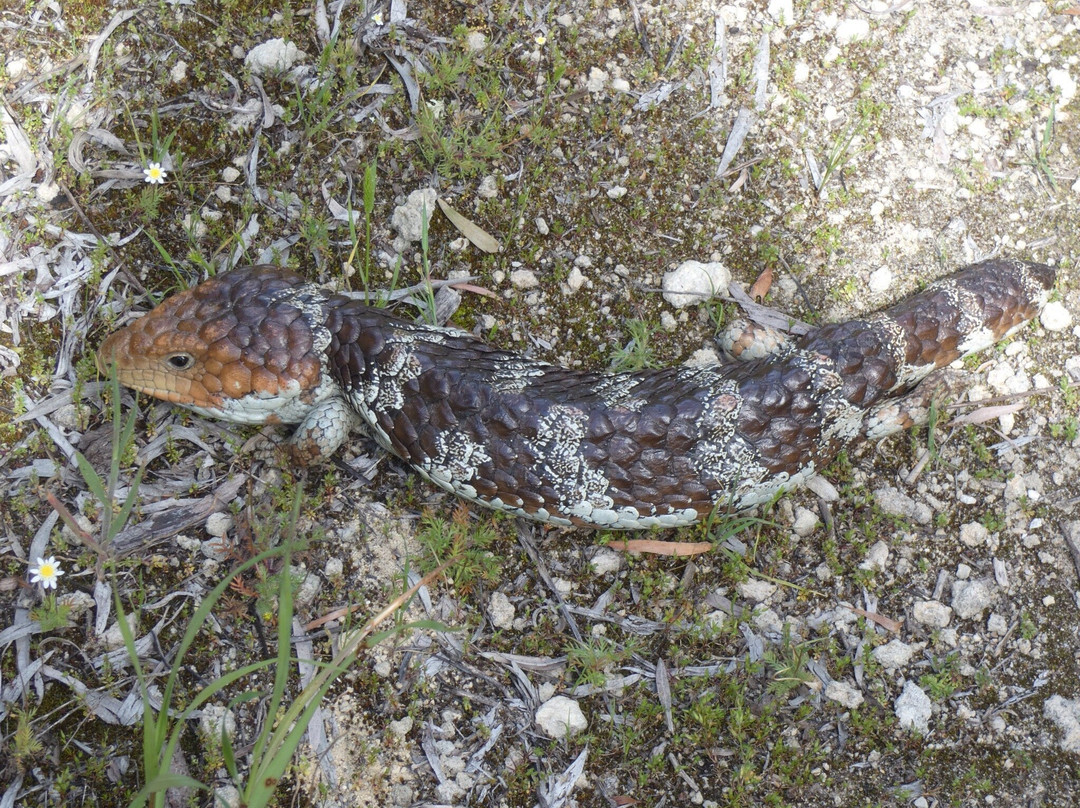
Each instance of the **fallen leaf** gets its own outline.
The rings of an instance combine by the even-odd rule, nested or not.
[[[765,268],[751,287],[749,291],[749,296],[758,303],[762,302],[770,290],[773,279],[773,270],[771,266]]]
[[[614,549],[629,552],[648,553],[662,555],[683,557],[696,555],[708,552],[715,546],[710,542],[689,543],[685,542],[670,542],[655,540],[620,540],[608,542],[608,546]]]
[[[437,198],[437,202],[440,208],[449,221],[477,248],[487,253],[497,253],[501,249],[498,240],[453,208],[441,198]]]
[[[1025,404],[1021,403],[981,407],[976,410],[956,417],[950,422],[949,426],[957,426],[967,424],[978,425],[1002,416],[1020,411],[1024,408]]]
[[[469,283],[455,283],[451,285],[455,289],[462,291],[466,291],[494,299],[499,299],[499,296],[494,292],[486,288]]]
[[[886,617],[882,615],[857,608],[851,608],[852,612],[865,618],[873,622],[894,633],[899,633],[902,626],[903,621],[899,621]]]

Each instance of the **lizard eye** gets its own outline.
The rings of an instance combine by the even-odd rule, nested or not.
[[[194,358],[191,354],[185,353],[179,353],[168,356],[166,360],[171,367],[177,370],[185,370],[190,368],[194,363]]]

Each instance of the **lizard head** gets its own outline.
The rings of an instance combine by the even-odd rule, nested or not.
[[[323,294],[292,272],[277,267],[261,266],[236,269],[172,296],[137,321],[107,337],[95,357],[99,371],[107,375],[114,366],[120,383],[137,391],[219,418],[245,423],[291,422],[297,420],[296,405],[320,385],[322,364],[309,316]]]

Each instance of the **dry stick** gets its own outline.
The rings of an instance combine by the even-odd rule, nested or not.
[[[582,635],[570,610],[555,585],[546,565],[540,557],[525,528],[519,527],[517,533],[519,542],[529,556],[542,580],[554,596],[559,606],[560,613],[566,621],[574,637],[580,642],[584,642]]]

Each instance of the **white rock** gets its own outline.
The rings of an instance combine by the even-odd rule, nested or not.
[[[1077,83],[1065,69],[1053,68],[1048,71],[1048,79],[1051,87],[1059,91],[1059,97],[1057,101],[1057,108],[1061,109],[1065,107],[1076,97],[1077,91]]]
[[[952,609],[937,601],[917,601],[913,607],[913,616],[919,622],[932,628],[945,628],[952,619]]]
[[[838,702],[846,708],[851,709],[856,708],[864,702],[864,698],[860,690],[853,685],[841,680],[833,680],[826,686],[824,694],[826,698]]]
[[[990,606],[992,599],[992,593],[986,582],[979,580],[959,581],[954,584],[953,591],[952,608],[957,617],[961,619],[981,618],[982,613]]]
[[[229,784],[216,787],[214,791],[214,800],[213,804],[222,808],[240,808],[241,804],[241,796],[238,790],[235,786]]]
[[[388,725],[389,732],[399,739],[404,739],[412,729],[414,725],[414,719],[407,715],[399,720],[391,720]]]
[[[552,698],[540,706],[535,717],[536,725],[549,737],[555,739],[561,739],[578,734],[587,728],[588,723],[577,701],[561,695]]]
[[[548,235],[550,231],[549,227],[546,221],[543,217],[537,217],[534,221],[537,231],[541,235]]]
[[[987,629],[989,633],[998,636],[1004,636],[1008,630],[1008,621],[1004,616],[993,612],[987,619]]]
[[[769,0],[767,8],[767,12],[772,19],[781,24],[786,26],[792,24],[794,20],[794,13],[793,0]]]
[[[959,537],[961,542],[969,547],[976,547],[982,545],[989,537],[989,532],[985,526],[977,522],[972,522],[961,525]]]
[[[493,175],[486,175],[480,182],[477,193],[482,198],[487,199],[494,198],[498,193],[498,186],[496,177]]]
[[[795,534],[801,537],[805,537],[811,535],[819,523],[819,518],[814,512],[801,506],[796,509],[792,529]]]
[[[864,19],[846,19],[841,21],[836,27],[834,33],[835,38],[838,44],[842,45],[847,44],[864,39],[869,35],[870,29],[869,22]]]
[[[321,589],[322,585],[322,579],[313,572],[308,571],[301,567],[291,566],[290,569],[295,579],[300,578],[300,584],[295,587],[294,598],[297,605],[303,607],[311,606]]]
[[[609,76],[604,70],[596,67],[592,67],[589,72],[589,76],[585,84],[585,89],[591,93],[598,93],[602,91],[608,80]]]
[[[709,367],[719,364],[720,359],[716,351],[709,348],[702,348],[695,351],[684,363],[686,367]]]
[[[1006,362],[1000,362],[988,371],[986,378],[987,385],[999,395],[1007,395],[1028,392],[1031,388],[1031,383],[1026,374],[1022,372],[1018,372]]]
[[[512,627],[515,616],[515,608],[508,598],[504,593],[496,591],[492,595],[489,601],[488,608],[488,612],[493,626],[498,629],[506,629]]]
[[[604,547],[599,549],[593,556],[590,561],[590,565],[594,573],[598,576],[602,576],[619,571],[622,565],[623,558],[620,554],[609,548]]]
[[[57,603],[69,609],[67,617],[70,626],[77,618],[96,606],[96,604],[92,596],[81,590],[73,590],[57,595]]]
[[[235,735],[237,728],[235,714],[224,705],[208,704],[200,710],[199,721],[199,730],[203,737],[213,744],[220,744],[223,728],[225,733],[231,740]]]
[[[891,287],[893,280],[893,273],[888,267],[883,266],[872,272],[869,278],[869,287],[872,292],[878,293],[882,293],[886,291]]]
[[[281,38],[275,38],[254,47],[245,56],[244,63],[252,72],[258,75],[283,72],[289,69],[298,61],[305,56],[304,52],[299,50],[295,44]]]
[[[575,266],[571,270],[567,277],[566,283],[571,293],[579,291],[586,281],[586,278],[579,268]]]
[[[405,203],[394,208],[391,220],[391,224],[398,233],[401,238],[408,242],[420,241],[425,218],[429,223],[436,206],[437,192],[431,188],[422,188],[410,193]]]
[[[890,551],[887,543],[883,541],[878,541],[868,550],[866,559],[859,566],[860,569],[869,570],[884,571],[889,557]]]
[[[200,543],[200,551],[204,557],[216,562],[223,562],[227,560],[231,552],[229,544],[225,539],[214,537]]]
[[[727,288],[731,279],[730,272],[719,262],[704,263],[694,260],[687,260],[675,269],[665,274],[662,284],[664,299],[675,308],[682,308],[711,299],[715,294],[727,298]]]
[[[518,289],[530,289],[539,286],[539,280],[534,271],[529,269],[522,268],[513,270],[510,275],[510,281],[513,286]]]
[[[611,200],[619,199],[626,195],[627,191],[625,187],[616,185],[607,190],[606,194]]]
[[[182,82],[186,79],[188,66],[186,62],[182,60],[178,60],[170,70],[170,80],[174,83],[178,84]]]
[[[225,537],[232,528],[234,523],[233,517],[229,514],[222,512],[217,512],[208,516],[205,525],[205,529],[209,535],[220,538]]]
[[[803,83],[809,79],[810,73],[809,65],[803,61],[797,61],[794,67],[793,75],[792,79],[794,83],[799,84]]]
[[[1062,331],[1070,327],[1073,321],[1071,313],[1069,311],[1061,301],[1050,301],[1044,308],[1040,316],[1040,323],[1049,331]]]
[[[619,77],[611,80],[610,84],[613,91],[625,94],[629,93],[631,89],[630,83],[625,79]]]
[[[467,36],[465,42],[466,49],[471,52],[477,52],[482,50],[487,47],[488,42],[487,38],[482,32],[476,31],[471,31]]]
[[[59,194],[61,190],[59,184],[52,182],[45,182],[37,186],[36,192],[38,199],[44,203],[51,203]]]
[[[324,566],[324,575],[331,580],[342,576],[344,567],[342,559],[337,557],[332,557],[327,559]]]
[[[1063,735],[1059,745],[1062,750],[1068,753],[1075,753],[1080,752],[1080,700],[1070,700],[1055,694],[1044,702],[1043,714],[1062,731]]]
[[[22,77],[28,68],[28,60],[23,57],[16,57],[7,62],[6,66],[6,70],[9,80],[14,81]]]
[[[897,639],[893,639],[889,643],[874,649],[872,653],[876,661],[887,670],[892,670],[906,666],[910,662],[915,650],[912,646]]]
[[[914,729],[923,734],[928,731],[928,722],[932,712],[931,701],[924,691],[912,682],[908,681],[905,685],[901,694],[895,702],[895,713],[902,728]]]
[[[454,780],[446,780],[438,785],[435,790],[436,799],[439,803],[451,805],[457,804],[465,792]]]
[[[741,596],[747,600],[759,603],[766,601],[777,591],[777,585],[770,582],[752,578],[737,585],[736,589]]]
[[[923,503],[917,503],[905,494],[892,487],[884,487],[873,491],[876,504],[887,514],[912,519],[921,525],[929,524],[932,520],[933,514],[929,507]]]
[[[766,609],[755,611],[752,620],[752,624],[757,628],[766,633],[778,636],[783,632],[784,622],[773,608],[766,608]]]

